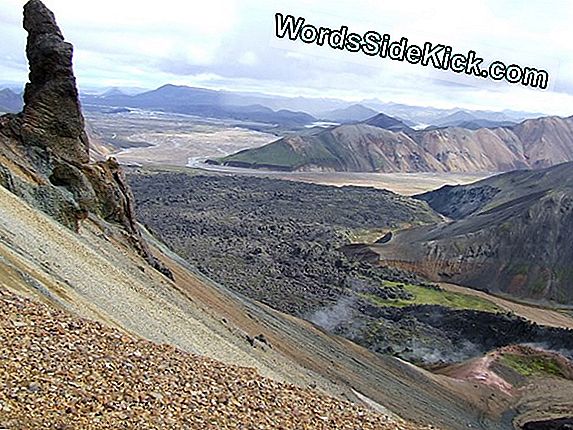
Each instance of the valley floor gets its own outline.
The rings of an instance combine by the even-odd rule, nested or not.
[[[547,309],[530,305],[518,303],[518,302],[490,294],[470,288],[452,284],[444,283],[440,283],[440,286],[447,291],[464,294],[485,299],[493,303],[501,308],[514,313],[538,324],[555,327],[573,329],[573,317],[566,313],[558,310]]]
[[[108,146],[120,163],[128,165],[163,166],[171,166],[175,169],[189,167],[206,171],[264,177],[335,186],[345,186],[349,185],[385,189],[404,195],[412,195],[436,189],[447,184],[451,185],[472,183],[490,175],[486,173],[376,173],[330,172],[278,172],[205,164],[205,159],[222,157],[244,149],[259,147],[278,139],[281,136],[273,134],[280,131],[268,126],[264,127],[238,121],[202,118],[178,114],[135,110],[128,112],[111,114],[100,113],[88,110],[87,119],[92,129],[92,143],[100,142]]]
[[[340,187],[347,186],[371,187],[379,189],[385,189],[399,194],[408,196],[418,194],[437,189],[445,185],[455,185],[468,184],[490,176],[486,173],[366,173],[358,172],[282,172],[212,165],[204,163],[197,159],[190,159],[186,166],[208,172],[228,173],[236,175],[242,175],[264,177],[324,185],[328,185]]]

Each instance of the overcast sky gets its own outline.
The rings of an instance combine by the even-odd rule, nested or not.
[[[75,47],[75,69],[81,89],[112,86],[153,88],[168,83],[243,91],[253,91],[296,96],[331,97],[355,100],[370,98],[419,105],[493,109],[512,109],[563,115],[573,115],[573,50],[570,46],[573,35],[573,0],[532,1],[528,0],[430,0],[273,1],[265,0],[172,0],[150,1],[120,0],[45,0],[46,5],[54,11],[65,36]],[[299,41],[281,41],[274,37],[274,12],[306,17],[309,23],[337,28],[345,24],[358,33],[370,30],[391,34],[392,40],[408,37],[411,43],[422,45],[425,41],[450,45],[457,53],[473,49],[488,63],[495,60],[548,69],[553,89],[545,91],[479,79],[461,79],[452,72],[437,72],[426,67],[306,45]],[[0,8],[0,82],[25,82],[27,73],[24,51],[26,34],[21,26],[23,0],[1,0]]]

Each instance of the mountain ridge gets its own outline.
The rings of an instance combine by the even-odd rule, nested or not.
[[[408,267],[436,281],[453,282],[527,301],[573,308],[573,291],[571,284],[570,262],[572,257],[568,239],[573,231],[573,161],[539,170],[521,170],[494,176],[470,185],[446,187],[417,196],[443,215],[450,217],[452,221],[431,227],[408,230],[397,233],[390,243],[375,248],[382,261],[390,262],[400,267]]]
[[[456,107],[447,109],[428,106],[408,105],[390,102],[382,102],[376,99],[369,99],[352,102],[339,99],[320,97],[306,97],[302,96],[294,97],[282,96],[264,93],[234,91],[222,89],[220,90],[171,84],[167,83],[155,89],[125,88],[121,92],[126,95],[136,95],[154,91],[166,87],[196,90],[204,95],[208,93],[220,97],[225,104],[240,106],[256,104],[261,104],[273,110],[287,109],[288,110],[305,112],[317,118],[326,119],[324,115],[334,111],[344,111],[357,105],[361,105],[375,113],[381,112],[399,118],[410,126],[435,124],[455,113],[461,111],[467,112],[479,119],[491,121],[505,121],[520,122],[526,119],[539,117],[548,115],[543,113],[506,110],[501,111],[481,110],[474,110]],[[105,94],[98,93],[97,95],[92,93],[82,94],[84,102],[88,103],[98,98],[105,99]],[[114,98],[108,98],[108,102],[113,102]],[[114,107],[122,107],[121,104]]]
[[[333,110],[325,112],[319,115],[320,118],[325,120],[338,122],[341,123],[347,123],[358,122],[363,121],[374,116],[379,112],[363,105],[359,104],[354,104],[347,107]]]
[[[21,95],[16,93],[9,88],[5,88],[0,91],[0,112],[13,113],[19,112],[22,108],[23,104]]]
[[[287,170],[317,170],[359,172],[496,172],[527,168],[540,168],[573,160],[573,117],[562,118],[554,116],[527,120],[514,126],[472,130],[455,127],[415,131],[396,119],[381,114],[374,118],[385,118],[381,125],[399,130],[381,134],[366,127],[370,124],[376,124],[375,119],[370,119],[362,123],[353,125],[354,129],[347,125],[333,127],[311,135],[306,134],[290,135],[262,147],[243,151],[220,159],[220,163],[230,166]]]
[[[119,94],[115,93],[101,96],[83,96],[84,102],[89,106],[113,106],[153,110],[225,119],[231,119],[276,124],[283,126],[301,126],[313,123],[316,119],[308,113],[283,109],[274,110],[257,102],[242,104],[237,103],[242,99],[238,96],[234,97],[227,92],[179,85],[166,84],[156,89],[135,95]]]

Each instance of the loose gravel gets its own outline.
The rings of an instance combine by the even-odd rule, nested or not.
[[[19,296],[0,288],[0,311],[3,316],[0,322],[0,429],[160,429],[351,429],[355,430],[384,429],[411,430],[417,427],[321,394],[311,389],[304,389],[261,377],[254,369],[228,365],[200,356],[187,353],[168,345],[160,345],[132,337],[101,323],[73,317],[68,314]]]

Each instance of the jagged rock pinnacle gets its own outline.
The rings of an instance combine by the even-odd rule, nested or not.
[[[52,12],[39,0],[29,0],[24,7],[24,27],[28,34],[26,51],[30,67],[29,80],[25,88],[23,113],[0,115],[0,185],[24,199],[31,205],[43,211],[67,227],[78,232],[82,222],[91,217],[99,222],[109,222],[110,232],[119,227],[118,237],[152,266],[167,276],[173,278],[172,272],[153,256],[136,221],[132,194],[121,167],[115,159],[90,163],[89,156],[89,142],[86,134],[72,64],[73,46],[65,41]]]
[[[87,163],[89,159],[89,146],[84,127],[84,119],[82,113],[72,66],[73,46],[65,41],[52,12],[39,0],[29,0],[24,7],[24,27],[28,34],[26,51],[30,69],[29,80],[25,89],[21,133],[24,143],[48,148],[56,155],[74,163]]]

